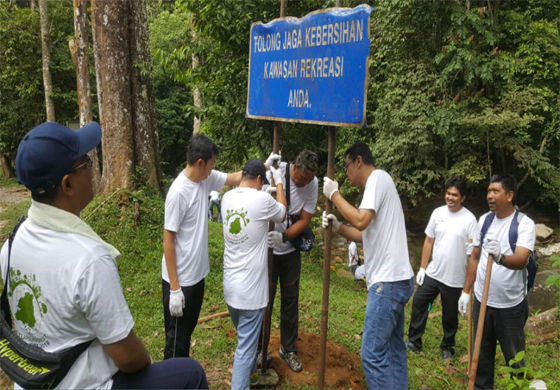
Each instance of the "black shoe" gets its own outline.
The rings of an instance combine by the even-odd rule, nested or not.
[[[292,371],[297,372],[301,372],[303,368],[302,369],[302,364],[298,357],[297,356],[296,352],[286,352],[282,346],[279,351],[279,353],[280,357],[284,360]]]
[[[407,348],[407,349],[416,354],[421,352],[422,350],[423,349],[417,346],[412,342],[409,340],[405,343]]]
[[[450,349],[445,348],[447,349],[442,349],[442,358],[444,363],[449,363],[454,354],[454,350]]]
[[[262,366],[262,351],[259,351],[257,354],[257,366],[260,367]],[[267,367],[269,367],[271,366],[273,362],[273,358],[271,354],[269,353],[267,353]]]

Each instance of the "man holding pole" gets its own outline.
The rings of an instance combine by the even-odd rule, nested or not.
[[[277,190],[277,200],[261,190],[264,184],[268,184],[265,166],[261,160],[252,157],[245,165],[242,171],[242,179],[239,187],[226,193],[222,202],[222,213],[224,217],[223,230],[225,246],[224,255],[224,275],[223,279],[224,295],[231,318],[237,331],[238,344],[235,352],[231,385],[232,389],[249,389],[250,379],[258,377],[257,370],[256,353],[263,316],[268,302],[268,284],[267,243],[268,221],[280,223],[286,218],[286,201],[283,190],[283,177],[281,171],[271,168]]]
[[[340,195],[337,182],[325,177],[323,191],[324,195],[333,202],[343,216],[352,226],[346,226],[340,223],[333,214],[323,215],[323,226],[327,227],[330,219],[332,223],[332,231],[354,241],[363,243],[365,265],[368,294],[361,351],[363,367],[369,389],[408,389],[408,375],[406,346],[403,339],[404,333],[404,308],[414,290],[413,273],[409,260],[404,216],[400,199],[392,179],[387,172],[375,168],[371,151],[365,143],[357,142],[345,152],[346,174],[351,186],[365,188],[363,199],[358,210]]]
[[[301,253],[289,241],[302,233],[309,226],[317,203],[318,187],[318,182],[315,176],[318,170],[318,157],[314,152],[307,150],[302,150],[297,156],[293,164],[280,163],[279,169],[285,179],[286,185],[290,192],[288,207],[288,218],[281,223],[276,223],[274,231],[269,232],[268,239],[269,247],[274,248],[273,257],[272,278],[269,301],[271,314],[276,293],[278,278],[280,282],[281,306],[281,319],[280,323],[281,341],[280,356],[294,372],[301,372],[303,368],[298,356],[295,344],[298,338],[299,306],[299,282],[301,270]],[[263,338],[259,338],[259,345]]]
[[[477,332],[479,312],[482,312],[481,303],[487,299],[480,352],[474,387],[481,389],[492,389],[494,384],[494,370],[496,343],[499,341],[507,365],[519,352],[525,350],[525,341],[524,326],[528,316],[526,267],[530,253],[534,250],[535,238],[535,223],[525,215],[519,220],[514,204],[517,191],[517,183],[515,178],[508,174],[493,175],[487,193],[487,200],[490,211],[479,219],[478,225],[483,235],[474,240],[474,249],[469,259],[465,284],[459,303],[459,310],[465,317],[470,297],[470,291],[474,283],[473,321]],[[487,297],[483,297],[483,289],[489,257],[494,261]],[[519,221],[516,242],[510,242],[512,223],[517,223],[514,219]],[[485,233],[483,227],[487,217],[493,218]],[[522,361],[516,364],[516,368],[522,367],[526,364]],[[474,366],[477,353],[475,349],[473,364]]]
[[[455,338],[458,327],[458,303],[465,279],[467,264],[467,257],[472,251],[473,246],[472,242],[479,233],[476,218],[469,210],[462,206],[465,199],[466,183],[464,179],[457,177],[446,180],[445,187],[446,191],[445,196],[446,205],[439,207],[433,211],[425,231],[426,235],[422,252],[421,265],[417,275],[416,280],[419,286],[413,298],[411,318],[408,333],[407,347],[413,352],[418,353],[422,348],[422,338],[427,322],[430,304],[440,295],[442,306],[442,316],[443,338],[440,346],[444,363],[449,361],[454,354]],[[428,264],[431,254],[433,260]]]

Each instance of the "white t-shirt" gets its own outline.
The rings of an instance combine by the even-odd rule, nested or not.
[[[115,260],[102,245],[88,238],[75,234],[58,232],[41,227],[28,220],[18,230],[13,244],[10,265],[11,271],[8,296],[16,331],[25,341],[49,352],[57,352],[93,339],[97,339],[79,356],[66,376],[57,387],[64,389],[93,388],[110,389],[112,385],[112,376],[119,371],[114,362],[103,350],[102,344],[111,344],[125,339],[133,328],[134,322],[124,298]],[[8,258],[8,241],[0,253],[2,279],[5,283]]]
[[[375,215],[366,229],[362,232],[364,255],[364,262],[368,289],[374,284],[380,282],[394,282],[412,278],[413,272],[410,263],[408,249],[404,216],[400,199],[392,179],[388,173],[376,168],[370,175],[366,183],[364,195],[359,208],[364,209],[375,210]]]
[[[228,174],[213,170],[208,178],[198,183],[192,181],[186,177],[183,170],[172,184],[166,197],[164,229],[177,233],[175,245],[177,274],[180,286],[185,287],[194,285],[206,277],[209,271],[208,242],[208,195],[211,190],[220,191],[225,184]],[[164,254],[162,260],[162,278],[169,283],[169,278]]]
[[[475,216],[467,209],[463,206],[458,212],[451,212],[446,204],[434,210],[431,216],[425,232],[428,237],[435,238],[432,256],[432,260],[429,264],[426,270],[426,274],[432,278],[450,287],[457,288],[462,288],[464,285],[468,259],[466,253],[466,247],[469,239],[475,240],[480,234]]]
[[[268,250],[267,241],[268,225],[269,221],[281,222],[285,215],[286,211],[284,206],[274,200],[270,194],[247,187],[240,187],[226,193],[222,199],[223,232],[225,245],[223,285],[225,301],[231,307],[242,310],[256,310],[267,306],[268,300],[268,268],[267,260]]]
[[[349,262],[349,266],[357,265],[358,263],[357,259],[358,259],[357,245],[356,244],[353,240],[349,245],[348,252]]]
[[[210,201],[219,201],[220,195],[221,194],[217,191],[211,191],[210,194]]]
[[[290,203],[288,213],[291,215],[300,215],[301,211],[304,210],[310,214],[314,214],[317,202],[318,190],[318,181],[315,176],[312,181],[303,187],[298,187],[290,177]],[[291,243],[288,241],[274,248],[274,255],[282,255],[290,253],[296,250]],[[275,226],[275,230],[281,232],[285,231],[287,228],[288,218],[281,223],[277,223]],[[285,178],[287,163],[281,163],[279,168],[281,171],[284,178]],[[267,172],[267,177],[269,181],[272,179],[270,172]],[[263,186],[264,191],[269,186]],[[284,184],[284,191],[286,186]],[[290,221],[290,226],[292,225]]]
[[[496,308],[508,308],[513,307],[521,303],[527,294],[526,277],[526,272],[525,268],[518,270],[509,269],[501,265],[494,263],[492,267],[492,271],[489,291],[488,296],[488,306]],[[509,229],[515,213],[511,215],[502,219],[495,217],[485,235],[485,240],[490,237],[499,240],[500,244],[501,253],[505,255],[513,255],[509,242]],[[526,215],[521,220],[518,227],[518,237],[516,245],[527,249],[533,251],[536,238],[536,230],[534,222]],[[481,254],[478,265],[474,291],[476,298],[481,302],[485,278],[488,255],[480,243],[480,235],[474,241],[475,246],[481,247]],[[489,213],[487,213],[480,217],[478,225],[481,232],[486,217]]]

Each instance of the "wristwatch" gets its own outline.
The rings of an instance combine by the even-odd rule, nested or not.
[[[506,257],[504,256],[506,255],[501,254],[500,255],[497,260],[497,264],[502,265],[504,265]]]
[[[286,232],[284,232],[286,231],[282,232],[282,241],[284,244],[287,240],[288,242],[288,236]]]

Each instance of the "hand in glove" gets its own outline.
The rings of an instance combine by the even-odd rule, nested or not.
[[[419,286],[423,286],[422,285],[424,281],[425,275],[425,270],[424,268],[420,268],[417,274],[416,281]]]
[[[502,257],[500,245],[499,241],[493,238],[488,238],[484,244],[483,247],[484,249],[488,254],[489,255],[493,256],[493,260],[498,264],[502,264]]]
[[[174,317],[183,317],[183,310],[182,310],[185,306],[185,298],[181,288],[170,291],[170,297],[169,306],[170,314]]]
[[[323,194],[330,200],[332,200],[332,197],[335,192],[338,192],[338,183],[335,181],[327,177],[324,177]]]
[[[322,221],[322,225],[325,230],[328,226],[329,222],[330,219],[332,222],[332,231],[333,233],[337,233],[340,227],[340,223],[334,214],[326,214],[326,211],[323,211]]]
[[[463,292],[462,293],[458,303],[458,309],[460,313],[464,316],[468,315],[467,314],[469,301],[470,301],[470,294]]]
[[[472,242],[468,242],[466,245],[466,255],[469,256],[472,254],[474,247],[474,243]]]
[[[277,231],[269,231],[267,237],[268,247],[271,248],[277,247],[283,243],[283,240],[282,233]]]
[[[279,161],[277,162],[279,163],[281,159],[281,157],[279,154],[271,153],[265,162],[266,169],[270,169],[274,164],[275,161]]]
[[[272,167],[271,166],[270,171],[272,174],[275,185],[281,184],[284,185],[283,178],[284,180],[282,172],[280,169],[276,169]]]

